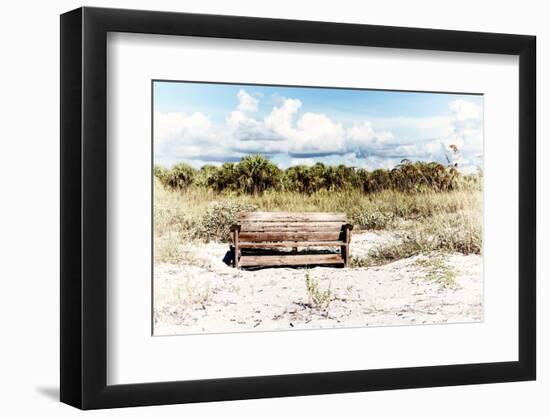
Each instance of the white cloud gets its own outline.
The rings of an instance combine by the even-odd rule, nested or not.
[[[199,112],[190,115],[183,113],[166,113],[154,112],[154,147],[156,163],[167,165],[183,160],[191,160],[200,159],[205,156],[211,161],[224,160],[230,158],[238,159],[239,155],[227,150],[228,137],[220,133],[207,116]]]
[[[459,99],[454,101],[450,104],[450,108],[453,114],[457,121],[462,123],[468,121],[474,121],[476,122],[480,120],[482,115],[482,108],[476,104],[462,99]]]
[[[461,154],[461,163],[465,165],[479,165],[481,161],[480,155],[482,155],[483,149],[483,111],[482,107],[474,103],[463,100],[455,100],[449,105],[453,115],[452,124],[452,133],[446,137],[444,142],[446,146],[453,145],[457,146]]]
[[[279,107],[274,107],[269,115],[264,120],[266,127],[283,136],[291,136],[295,130],[292,128],[294,116],[302,105],[301,101],[297,99],[284,99]]]
[[[353,151],[357,154],[363,154],[367,153],[371,150],[383,148],[388,142],[394,139],[394,137],[392,133],[388,131],[375,131],[372,127],[370,122],[366,121],[359,121],[361,122],[356,122],[346,130],[346,138],[347,136],[346,147],[348,150]]]
[[[341,124],[333,121],[324,114],[307,112],[305,113],[295,121],[295,117],[302,105],[302,101],[295,99],[283,99],[281,103],[278,107],[274,107],[270,114],[264,120],[265,125],[276,134],[287,139],[285,148],[286,152],[297,154],[305,154],[336,153],[341,152],[344,146],[344,136],[345,130]]]
[[[371,169],[394,166],[403,158],[444,162],[450,144],[456,145],[460,150],[464,168],[479,165],[482,152],[482,125],[483,109],[474,103],[464,100],[455,100],[449,105],[450,116],[415,118],[408,117],[357,119],[346,125],[322,113],[301,112],[304,105],[299,99],[279,97],[271,111],[263,118],[253,116],[258,110],[259,100],[242,89],[237,93],[237,104],[235,109],[229,113],[223,123],[214,124],[206,114],[198,112],[192,114],[155,112],[154,121],[155,157],[158,163],[166,165],[178,160],[185,160],[196,166],[199,162],[217,163],[228,160],[236,160],[247,154],[258,153],[275,156],[286,165],[309,164],[319,160],[328,163],[341,163]]]
[[[168,142],[173,139],[178,139],[185,138],[190,136],[194,137],[206,134],[211,130],[211,124],[209,118],[202,113],[198,112],[188,115],[181,113],[163,113],[155,112],[154,136],[156,144],[162,144]]]
[[[341,153],[345,147],[344,130],[341,124],[333,121],[324,114],[308,113],[302,115],[298,120],[295,128],[289,136],[289,140],[288,152],[299,154]]]
[[[232,111],[226,120],[227,128],[236,136],[243,140],[253,139],[257,140],[263,138],[263,132],[265,129],[261,122],[256,121],[254,118],[250,117],[245,113],[239,110]],[[259,135],[262,137],[255,137]]]
[[[258,108],[258,100],[241,89],[237,95],[239,102],[238,106],[238,110],[245,112],[256,112]]]
[[[289,166],[293,166],[302,165],[310,166],[314,165],[316,161],[314,159],[310,158],[292,158],[290,161]]]

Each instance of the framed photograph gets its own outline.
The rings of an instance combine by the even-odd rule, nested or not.
[[[88,409],[534,380],[536,373],[535,37],[531,36],[228,16],[91,8],[84,7],[61,15],[61,402]]]

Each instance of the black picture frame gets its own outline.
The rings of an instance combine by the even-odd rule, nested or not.
[[[90,409],[336,393],[534,380],[536,376],[536,61],[536,38],[532,36],[395,27],[242,17],[96,8],[84,7],[61,15],[61,306],[60,310],[61,326],[61,401],[82,409]],[[263,376],[107,386],[107,284],[107,181],[106,40],[108,32],[121,32],[277,41],[514,55],[519,56],[519,296],[518,361],[369,370]]]

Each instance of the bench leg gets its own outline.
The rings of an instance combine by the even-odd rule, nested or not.
[[[235,268],[239,268],[239,254],[238,235],[238,230],[234,230],[233,232],[234,250],[234,260],[233,265]]]
[[[341,253],[342,259],[344,263],[344,266],[347,266],[347,256],[346,245],[342,245],[341,248]]]
[[[344,266],[348,266],[349,260],[349,251],[350,237],[350,230],[346,226],[344,240],[345,244],[341,248],[342,255],[344,263]]]
[[[344,261],[344,266],[348,266],[349,260],[349,244],[344,245],[346,246],[342,246],[343,259]]]

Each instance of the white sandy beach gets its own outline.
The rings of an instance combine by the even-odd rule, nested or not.
[[[212,333],[259,330],[276,330],[444,323],[473,322],[483,320],[483,265],[481,255],[438,254],[445,266],[455,272],[453,285],[444,285],[434,280],[426,263],[430,257],[422,255],[400,260],[383,266],[367,268],[334,268],[330,267],[300,268],[268,268],[257,270],[236,270],[222,261],[229,248],[228,243],[193,244],[182,250],[182,261],[177,264],[160,263],[155,265],[154,274],[155,303],[154,307],[155,335],[166,335],[208,332]],[[361,256],[373,248],[395,238],[388,232],[354,234],[350,252],[355,256]],[[328,308],[317,308],[311,305],[305,282],[306,272],[324,292],[330,288],[331,300]]]

